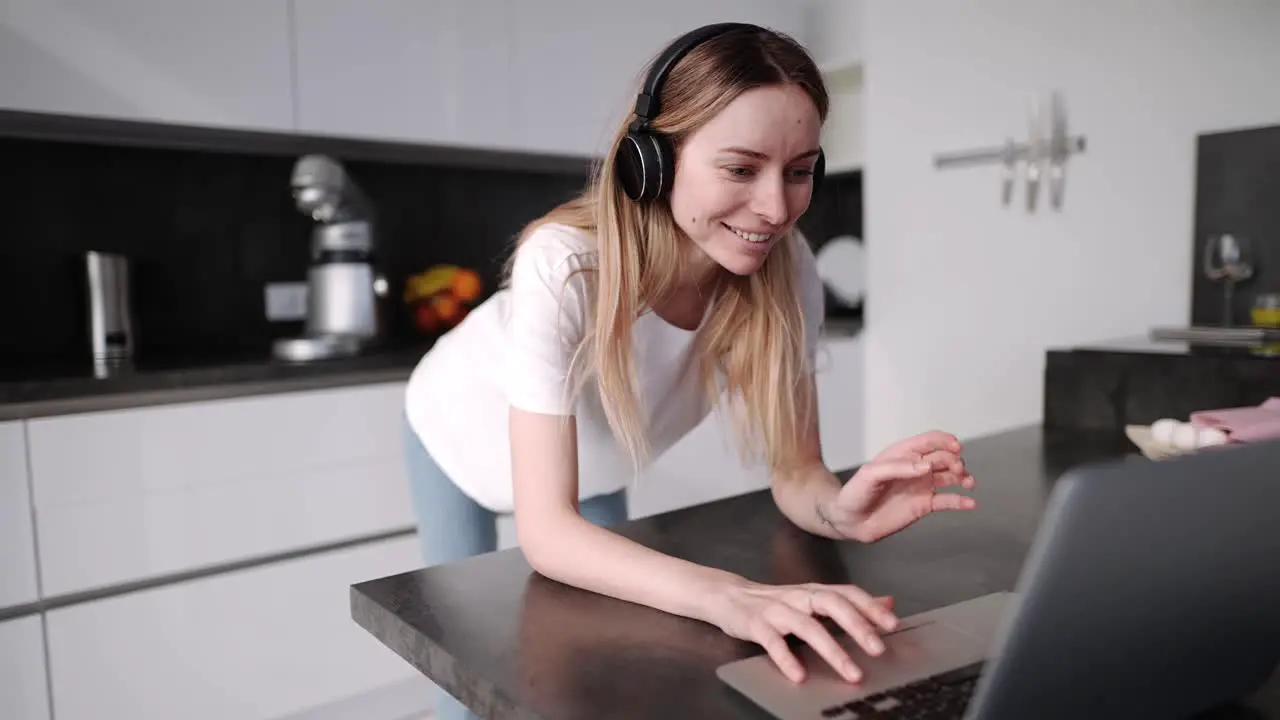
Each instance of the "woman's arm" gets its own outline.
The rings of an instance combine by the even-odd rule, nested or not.
[[[804,427],[803,460],[793,472],[775,474],[771,484],[773,497],[780,511],[797,526],[809,532],[831,538],[872,542],[899,531],[936,510],[971,510],[977,505],[971,497],[937,491],[953,485],[969,491],[975,487],[975,480],[967,471],[961,455],[962,446],[952,434],[937,431],[923,433],[892,445],[861,466],[849,483],[843,486],[822,460],[815,383],[812,374],[805,385],[813,411]]]
[[[775,474],[771,483],[772,496],[779,510],[794,524],[810,533],[834,539],[848,539],[835,522],[835,500],[842,487],[841,481],[826,467],[822,457],[819,420],[817,411],[815,382],[811,374],[805,385],[805,392],[809,394],[798,406],[813,408],[809,420],[803,426],[804,435],[802,445],[804,462],[792,472]]]
[[[537,572],[563,583],[671,613],[712,623],[718,622],[716,606],[731,588],[745,584],[744,578],[729,572],[705,567],[656,552],[580,517],[577,506],[578,493],[576,423],[573,417],[535,413],[514,408],[509,412],[517,535],[526,558]]]
[[[814,616],[825,615],[832,618],[873,655],[884,651],[877,631],[895,629],[897,621],[886,598],[876,598],[852,585],[795,585],[773,586],[753,582],[726,571],[705,567],[660,553],[586,521],[577,511],[577,468],[576,423],[571,416],[537,413],[511,408],[510,425],[517,535],[524,555],[537,572],[562,583],[715,625],[728,635],[760,644],[785,674],[799,683],[807,673],[784,638],[793,634],[808,644],[847,680],[856,682],[862,675],[849,656]]]

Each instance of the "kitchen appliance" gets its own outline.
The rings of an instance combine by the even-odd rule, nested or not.
[[[381,330],[380,304],[386,293],[386,281],[375,271],[373,210],[368,200],[336,159],[322,155],[305,155],[295,163],[292,176],[293,195],[298,209],[318,223],[311,233],[310,267],[307,275],[308,297],[304,336],[278,340],[273,349],[278,358],[293,361],[308,361],[357,354],[377,339]]]
[[[136,321],[133,311],[129,260],[121,255],[90,250],[85,256],[90,344],[95,369],[101,374],[115,368],[127,366],[132,361],[137,344],[135,335]]]

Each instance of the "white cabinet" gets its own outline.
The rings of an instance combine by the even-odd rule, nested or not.
[[[52,693],[58,720],[99,720],[103,718],[213,720],[268,720],[365,697],[364,709],[348,716],[372,719],[422,716],[432,703],[431,685],[417,670],[378,642],[350,618],[349,585],[414,569],[421,565],[416,538],[406,537],[52,610],[47,617]],[[407,695],[395,689],[416,684],[421,692],[407,694],[411,707],[377,711],[369,694]]]
[[[32,615],[0,622],[0,718],[7,720],[51,720],[46,672],[44,643],[40,615]]]
[[[703,24],[731,21],[758,23],[799,37],[804,33],[806,17],[801,4],[772,0],[662,0],[641,4],[621,4],[583,0],[544,0],[514,3],[514,91],[518,122],[515,130],[521,147],[528,150],[596,156],[606,151],[618,126],[629,116],[646,66],[676,37]]]
[[[363,0],[307,0],[293,4],[297,71],[298,129],[307,133],[361,137],[461,146],[500,147],[513,145],[512,130],[523,120],[516,115],[512,97],[511,0]]]
[[[293,127],[287,0],[224,0],[214,3],[177,3],[159,0],[9,0],[0,5],[0,106],[11,109],[201,125],[286,130]]]
[[[0,423],[0,608],[33,602],[38,599],[35,549],[28,475],[26,442],[23,421]]]
[[[28,421],[31,471],[43,592],[52,596],[407,528],[414,524],[401,449],[403,382],[43,418]]]
[[[407,0],[376,0],[358,4],[343,0],[309,0],[296,4],[296,28],[299,128],[303,132],[396,139],[440,144],[586,156],[602,154],[631,106],[643,67],[671,40],[699,24],[730,20],[758,22],[799,36],[806,18],[800,7],[776,0],[707,0],[695,4],[665,0],[637,7],[579,0],[541,0],[535,3],[506,0],[440,0],[429,4]]]
[[[364,0],[226,0],[218,3],[176,4],[162,0],[10,0],[0,6],[0,106],[13,109],[186,124],[261,129],[432,144],[586,156],[601,154],[631,107],[643,69],[669,41],[700,24],[743,20],[773,27],[805,40],[813,31],[805,4],[778,0],[657,0],[641,6],[580,0]]]
[[[869,451],[864,445],[864,437],[865,380],[863,340],[861,336],[845,337],[833,335],[822,339],[819,346],[817,362],[818,368],[816,381],[819,401],[819,416],[824,462],[835,471],[861,463],[880,449]]]

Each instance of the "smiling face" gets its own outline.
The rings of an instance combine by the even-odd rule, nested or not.
[[[679,149],[669,204],[677,224],[697,248],[699,265],[709,270],[717,265],[740,276],[758,271],[776,242],[806,210],[811,198],[812,174],[818,151],[821,123],[817,107],[802,88],[789,84],[755,88],[742,93],[706,124],[688,136]]]

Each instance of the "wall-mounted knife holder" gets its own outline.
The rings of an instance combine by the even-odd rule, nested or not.
[[[1015,181],[1020,172],[1025,181],[1027,212],[1036,212],[1042,182],[1047,178],[1050,203],[1055,210],[1061,209],[1065,197],[1066,165],[1070,155],[1082,153],[1086,146],[1085,137],[1068,135],[1065,107],[1060,94],[1052,93],[1047,113],[1040,98],[1033,98],[1029,110],[1029,124],[1028,141],[1019,143],[1008,137],[1003,145],[935,155],[934,166],[940,169],[997,164],[1001,165],[1001,203],[1006,207],[1011,203]]]

